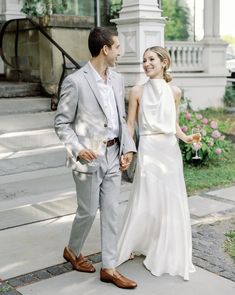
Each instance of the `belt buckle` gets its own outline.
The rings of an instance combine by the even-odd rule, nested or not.
[[[114,139],[108,141],[107,143],[107,147],[109,147],[115,144],[116,142],[116,138],[112,138]]]

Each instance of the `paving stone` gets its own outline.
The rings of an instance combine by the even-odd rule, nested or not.
[[[209,193],[212,195],[225,199],[233,201],[235,201],[235,186],[231,186],[233,187],[224,188],[220,190],[212,191]]]
[[[221,272],[222,270],[223,272],[223,269],[217,266],[211,264],[207,264],[206,268],[209,272],[210,271],[214,273],[218,273],[217,274]]]
[[[13,287],[21,286],[22,285],[22,281],[21,280],[17,278],[13,278],[13,279],[8,280],[8,283]]]
[[[70,271],[73,270],[73,265],[72,267],[71,263],[66,263],[64,264],[64,268],[65,268]]]
[[[223,202],[220,202],[203,197],[199,196],[193,196],[189,198],[189,201],[190,213],[199,217],[201,217],[214,213],[230,209],[234,207],[235,207],[234,205],[227,204]]]
[[[11,291],[3,292],[4,293],[0,292],[0,295],[19,295],[23,294],[21,293],[16,290],[9,290]]]
[[[40,271],[35,272],[35,276],[40,280],[46,279],[51,277],[52,276],[48,271],[44,270],[40,270]]]
[[[36,281],[38,281],[37,277],[34,276],[34,274],[26,274],[28,275],[23,275],[25,276],[21,277],[21,282],[22,280],[23,284],[28,284],[32,283]]]
[[[235,281],[235,274],[228,271],[222,271],[224,272],[220,272],[220,275],[224,277],[233,281]]]
[[[234,228],[235,216],[226,218],[226,214],[224,219],[216,222],[210,225],[206,224],[195,225],[192,229],[193,235],[193,260],[195,264],[209,271],[222,275],[227,278],[231,280],[235,281],[235,276],[233,272],[234,270],[235,264],[231,257],[226,253],[224,249],[225,233],[230,230]]]
[[[96,253],[98,254],[92,255],[91,257],[87,257],[94,263],[98,263],[101,262],[102,258],[101,257],[101,253]]]
[[[49,267],[47,270],[48,272],[55,276],[61,274],[65,272],[64,270],[65,270],[63,267],[59,266],[52,266],[54,267]]]

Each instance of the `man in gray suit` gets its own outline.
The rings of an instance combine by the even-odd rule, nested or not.
[[[127,169],[132,160],[133,152],[136,152],[135,144],[128,131],[125,119],[124,96],[124,85],[121,75],[108,67],[115,67],[116,59],[120,54],[120,46],[117,33],[102,27],[95,27],[89,34],[88,44],[91,55],[90,61],[82,68],[66,77],[62,85],[60,98],[55,119],[55,129],[58,136],[67,149],[67,165],[72,168],[77,192],[78,208],[73,223],[69,243],[64,250],[64,258],[71,263],[76,271],[94,272],[96,268],[81,253],[82,248],[94,220],[98,207],[100,207],[101,227],[102,267],[100,271],[100,280],[106,282],[110,282],[121,288],[131,289],[137,286],[135,282],[126,278],[115,269],[116,263],[117,230],[119,198],[121,181],[121,172]]]

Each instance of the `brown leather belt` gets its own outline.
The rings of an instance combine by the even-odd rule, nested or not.
[[[107,147],[109,147],[115,144],[116,143],[120,142],[119,141],[118,137],[115,138],[111,140],[108,140],[107,143]]]

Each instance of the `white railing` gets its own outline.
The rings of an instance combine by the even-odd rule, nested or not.
[[[165,47],[169,52],[171,56],[171,63],[172,61],[171,68],[172,72],[202,72],[204,71],[203,60],[203,56],[204,46],[201,44],[197,42],[179,41],[166,41],[165,43]]]

